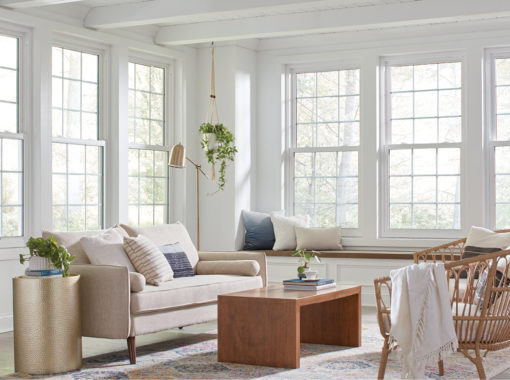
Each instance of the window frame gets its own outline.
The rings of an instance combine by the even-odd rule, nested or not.
[[[32,33],[30,29],[13,24],[5,23],[0,28],[1,35],[18,39],[18,52],[17,85],[18,92],[17,103],[18,127],[17,133],[7,132],[0,132],[0,138],[6,138],[22,141],[22,186],[21,190],[22,194],[22,234],[19,236],[0,236],[0,249],[5,248],[24,247],[28,236],[31,235],[29,219],[31,217],[29,204],[30,200],[29,193],[26,189],[32,186],[31,176],[32,172],[30,165],[31,155],[31,140],[32,136],[29,132],[31,128],[31,105],[32,85],[31,81],[32,61]]]
[[[163,141],[164,145],[158,145],[138,144],[129,142],[129,136],[127,142],[127,152],[131,149],[143,150],[162,151],[167,152],[167,157],[169,157],[175,138],[175,131],[171,131],[170,125],[176,126],[174,108],[174,73],[175,65],[172,60],[166,60],[154,55],[146,55],[142,58],[138,52],[130,51],[128,58],[128,67],[130,63],[152,66],[165,69],[164,94],[164,108]],[[166,223],[169,223],[174,212],[171,208],[171,200],[175,191],[174,186],[170,182],[170,169],[167,164],[167,186],[166,209]],[[127,203],[126,207],[129,207],[129,197],[127,197]],[[126,87],[129,93],[129,79]],[[129,169],[126,171],[129,180]],[[127,113],[126,120],[129,120],[129,116]],[[126,166],[129,164],[126,161]]]
[[[295,185],[294,181],[295,165],[295,161],[294,157],[295,153],[308,152],[358,152],[357,176],[358,182],[358,200],[357,204],[358,214],[358,228],[342,228],[342,237],[361,237],[363,229],[362,194],[361,187],[361,176],[360,171],[362,160],[361,154],[363,149],[362,126],[363,119],[361,108],[363,103],[362,96],[362,91],[363,71],[361,62],[353,60],[339,62],[329,62],[321,64],[290,65],[286,67],[285,76],[286,80],[285,89],[287,106],[285,107],[286,111],[285,145],[284,182],[284,202],[287,215],[294,216],[295,194]],[[314,73],[332,71],[341,71],[343,70],[359,70],[360,75],[359,100],[360,109],[359,122],[359,145],[353,146],[311,147],[297,147],[297,119],[297,106],[296,102],[297,88],[297,79],[296,75],[302,73]]]
[[[497,147],[510,147],[510,139],[497,141],[497,105],[496,82],[496,69],[495,65],[496,59],[510,59],[510,45],[509,47],[491,48],[485,48],[483,55],[484,61],[483,84],[484,104],[483,104],[485,128],[484,135],[484,144],[486,148],[484,154],[485,160],[484,167],[487,174],[485,177],[486,184],[484,189],[487,195],[488,201],[488,205],[485,210],[485,214],[488,226],[492,229],[496,229],[496,183],[495,152]]]
[[[466,113],[467,82],[466,57],[465,51],[457,51],[387,56],[380,56],[379,73],[379,126],[378,130],[379,138],[378,160],[379,182],[378,199],[379,203],[378,212],[378,238],[409,238],[413,239],[428,238],[455,238],[467,232],[465,207],[466,201],[466,187],[465,152],[467,128]],[[416,147],[423,148],[460,148],[459,174],[460,178],[460,229],[390,229],[390,202],[389,157],[391,149],[407,149]],[[388,69],[393,66],[451,63],[449,62],[461,62],[461,141],[456,143],[432,143],[390,144],[386,143],[391,140],[391,104],[389,100],[391,85],[391,76]]]
[[[52,40],[50,47],[52,51],[54,47],[63,49],[77,51],[81,53],[92,54],[98,56],[98,107],[97,111],[98,115],[98,128],[97,139],[82,139],[59,136],[53,136],[53,128],[51,123],[50,127],[51,143],[50,152],[52,152],[53,144],[56,143],[76,145],[94,146],[102,148],[102,161],[101,166],[102,186],[99,201],[102,205],[101,210],[99,228],[103,230],[106,226],[107,205],[106,200],[108,199],[107,192],[107,166],[108,155],[107,153],[108,123],[107,102],[108,92],[107,94],[109,76],[108,65],[108,50],[106,46],[99,44],[59,35]],[[50,189],[51,215],[51,224],[53,229],[53,189],[52,178],[49,182]],[[50,100],[51,108],[51,119],[53,123],[53,104]],[[50,75],[53,80],[53,65],[50,68]],[[51,162],[51,177],[53,177],[53,166]],[[67,220],[67,225],[69,224],[69,220]],[[60,232],[67,232],[68,230]]]

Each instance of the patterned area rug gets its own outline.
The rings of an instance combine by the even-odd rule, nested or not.
[[[133,366],[129,364],[126,351],[111,353],[85,359],[83,368],[79,371],[45,378],[74,379],[89,379],[93,378],[116,379],[253,379],[261,378],[268,379],[343,379],[347,378],[366,379],[373,379],[377,377],[381,349],[383,341],[376,325],[363,325],[363,346],[358,348],[305,344],[301,348],[301,368],[294,370],[217,362],[217,338],[215,334],[199,334],[137,348],[137,364]],[[443,379],[473,379],[478,378],[475,366],[460,354],[456,353],[445,360],[445,375]],[[484,363],[488,377],[495,376],[510,367],[510,349],[489,353]],[[392,352],[388,361],[385,379],[400,379],[400,366],[397,354]],[[440,379],[436,366],[427,367],[426,377]],[[38,378],[38,376],[16,375],[12,374],[6,378]]]

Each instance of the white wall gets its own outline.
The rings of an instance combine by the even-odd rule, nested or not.
[[[239,151],[234,164],[227,168],[227,182],[223,191],[217,192],[217,185],[200,176],[200,194],[201,250],[236,250],[242,247],[244,232],[239,222],[242,209],[251,209],[254,199],[253,190],[255,173],[255,161],[253,145],[255,130],[255,121],[256,101],[255,97],[256,75],[256,53],[250,49],[233,45],[215,48],[216,98],[220,122],[230,129],[235,137],[235,142]],[[188,130],[188,154],[192,160],[200,160],[205,171],[210,174],[212,169],[207,163],[204,153],[200,151],[199,137],[197,131],[200,123],[205,121],[209,104],[211,52],[209,47],[199,49],[197,61],[198,79],[198,124]],[[194,198],[188,198],[188,216],[191,227],[196,220]],[[190,191],[186,192],[189,197],[194,197],[195,183],[188,182]],[[192,165],[188,165],[187,171],[195,173]],[[195,227],[190,232],[192,236],[196,236]]]

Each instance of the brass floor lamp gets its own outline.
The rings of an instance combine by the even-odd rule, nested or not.
[[[197,250],[200,250],[200,214],[199,191],[199,173],[202,173],[208,180],[209,177],[203,170],[201,165],[196,163],[186,156],[185,151],[185,147],[180,143],[172,147],[172,148],[168,165],[171,167],[183,169],[185,168],[185,160],[187,160],[196,167],[196,200],[197,210],[196,214],[197,224]]]

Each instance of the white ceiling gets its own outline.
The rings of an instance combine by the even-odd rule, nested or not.
[[[94,29],[138,32],[142,30],[150,31],[156,43],[164,45],[186,45],[213,41],[227,41],[295,36],[339,32],[392,28],[402,26],[437,24],[464,21],[510,18],[510,1],[506,0],[288,0],[19,0],[0,0],[0,5],[21,12],[64,15],[79,21],[86,27]]]

